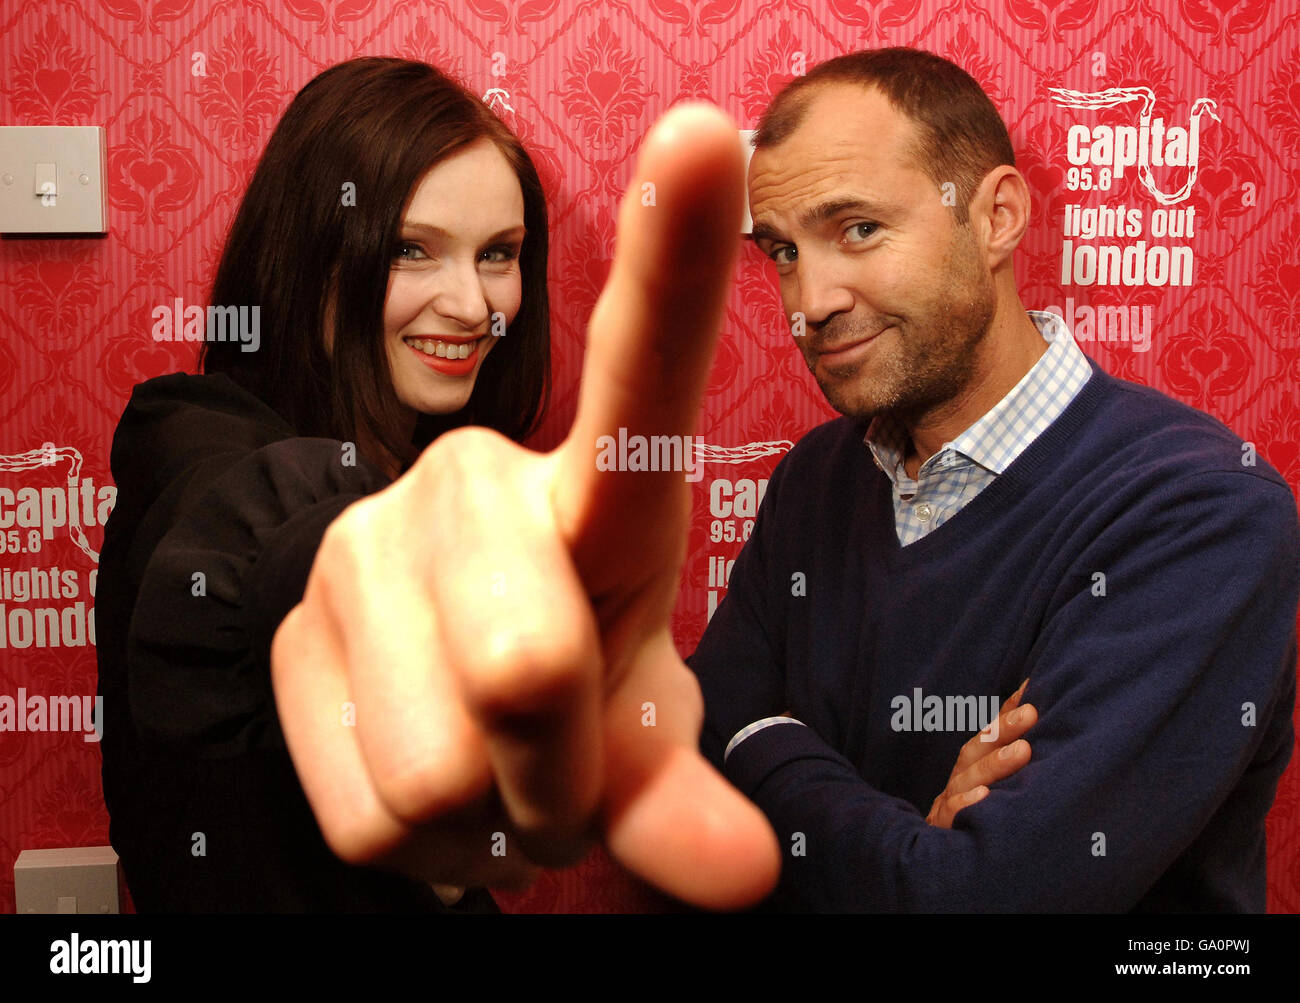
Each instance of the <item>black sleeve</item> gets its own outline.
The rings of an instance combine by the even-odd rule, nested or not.
[[[140,739],[205,757],[225,758],[258,749],[283,748],[268,670],[271,639],[284,616],[300,600],[324,530],[347,506],[387,484],[381,474],[361,460],[352,465],[342,443],[330,439],[290,438],[264,445],[227,466],[177,506],[172,523],[147,559],[127,639],[130,713]]]

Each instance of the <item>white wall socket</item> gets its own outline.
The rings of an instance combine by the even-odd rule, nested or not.
[[[120,914],[118,855],[111,846],[25,850],[21,851],[14,865],[16,913],[61,914]]]

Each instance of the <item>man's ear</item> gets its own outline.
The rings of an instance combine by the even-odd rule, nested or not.
[[[1030,193],[1022,175],[1011,165],[1000,165],[986,174],[971,201],[970,209],[971,225],[975,226],[980,234],[990,270],[995,270],[1012,255],[1028,227],[1031,205]]]

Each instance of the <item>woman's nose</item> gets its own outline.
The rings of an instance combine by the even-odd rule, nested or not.
[[[471,263],[457,262],[440,269],[438,288],[432,299],[432,306],[439,314],[452,320],[468,330],[479,331],[487,325],[490,313],[482,282],[476,266]]]

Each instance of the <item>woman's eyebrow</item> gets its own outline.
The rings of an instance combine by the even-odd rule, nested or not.
[[[455,236],[446,230],[433,224],[403,220],[402,227],[406,229],[421,231],[437,237],[448,237]],[[511,227],[504,228],[485,238],[490,241],[509,237],[518,236],[521,240],[526,234],[526,227],[521,224]]]

